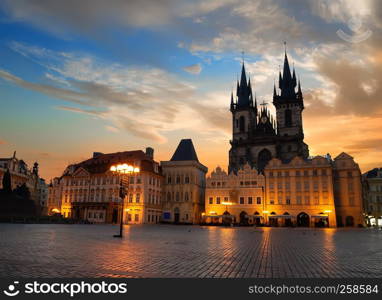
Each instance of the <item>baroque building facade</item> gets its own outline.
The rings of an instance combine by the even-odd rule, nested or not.
[[[169,161],[161,161],[162,170],[165,180],[163,192],[164,197],[163,208],[163,221],[172,223],[195,224],[200,223],[202,213],[204,210],[205,176],[208,170],[204,165],[199,162],[194,146],[191,139],[182,139],[172,157]]]
[[[60,213],[65,217],[95,223],[116,223],[120,221],[122,208],[124,211],[124,223],[129,224],[155,223],[159,222],[162,211],[161,207],[162,197],[161,191],[163,178],[159,165],[153,158],[153,148],[147,148],[145,153],[141,150],[112,153],[106,154],[95,152],[92,158],[79,163],[68,166],[61,177],[52,182],[51,191],[56,190],[56,196],[50,198],[52,207],[60,206]],[[110,167],[120,163],[126,163],[140,168],[140,173],[128,177],[128,192],[122,201],[120,195],[121,181],[126,175],[117,174],[110,171]]]
[[[63,185],[60,184],[61,177],[56,177],[54,178],[53,178],[48,186],[48,194],[47,213],[48,215],[52,215],[60,213],[61,210],[62,196]]]
[[[227,173],[218,166],[207,178],[206,182],[205,213],[203,216],[202,223],[212,224],[227,223],[239,223],[243,225],[257,224],[258,225],[264,223],[263,216],[265,209],[265,176],[261,174],[255,169],[251,168],[249,164],[245,164],[243,168],[235,172]]]

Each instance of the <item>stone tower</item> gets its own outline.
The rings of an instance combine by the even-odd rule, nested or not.
[[[243,62],[240,81],[237,85],[236,97],[231,93],[231,101],[230,110],[232,114],[232,133],[231,148],[229,152],[229,172],[236,172],[248,163],[252,168],[256,168],[261,174],[268,161],[274,158],[278,158],[284,161],[288,161],[297,156],[307,158],[309,154],[308,147],[303,141],[304,137],[302,119],[302,112],[304,108],[303,99],[300,82],[297,83],[295,70],[291,73],[286,52],[285,51],[283,74],[279,73],[279,87],[280,91],[278,94],[274,85],[273,99],[273,103],[276,109],[276,118],[273,117],[266,105],[265,100],[260,106],[262,108],[258,109],[256,97],[253,97],[252,89],[250,79],[247,81],[244,63]]]

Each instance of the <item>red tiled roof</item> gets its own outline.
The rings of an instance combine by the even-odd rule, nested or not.
[[[123,163],[132,164],[140,162],[140,167],[142,171],[154,172],[154,160],[148,156],[141,150],[136,150],[134,151],[128,151],[112,153],[104,154],[100,154],[97,156],[86,160],[74,165],[74,171],[81,167],[88,171],[90,173],[105,173],[114,164]]]

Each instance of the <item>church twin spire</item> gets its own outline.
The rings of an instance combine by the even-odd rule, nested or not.
[[[253,107],[253,96],[250,78],[247,82],[247,79],[244,62],[243,61],[242,68],[240,82],[240,84],[238,79],[237,84],[236,93],[237,101],[235,102],[233,98],[233,92],[231,95],[231,111],[235,109],[245,109],[249,107]]]
[[[303,99],[301,88],[300,79],[297,84],[297,80],[294,66],[292,73],[290,69],[287,53],[285,49],[283,71],[282,75],[280,70],[279,73],[279,82],[278,86],[281,91],[280,95],[278,95],[276,90],[276,86],[274,86],[273,99],[274,103],[281,102],[286,102],[287,100],[291,101],[295,100],[302,101]],[[298,89],[297,94],[294,90],[298,84]]]
[[[263,105],[258,112],[256,95],[253,95],[250,78],[247,79],[244,60],[243,60],[242,64],[240,81],[237,79],[236,98],[232,92],[231,94],[231,103],[230,108],[231,112],[239,110],[244,110],[253,109],[255,116],[255,121],[254,128],[259,127],[264,127],[264,124],[269,121],[268,128],[272,127],[275,133],[277,131],[276,126],[277,122],[271,115],[269,110]],[[285,48],[284,58],[283,71],[279,70],[279,77],[278,88],[281,90],[279,95],[275,84],[274,82],[273,93],[273,104],[277,106],[278,104],[297,103],[301,104],[303,107],[303,98],[300,80],[297,80],[296,73],[294,66],[292,72],[290,67],[286,49]],[[295,91],[297,86],[297,92]]]

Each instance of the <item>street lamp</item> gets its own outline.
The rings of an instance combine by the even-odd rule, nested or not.
[[[140,173],[140,169],[136,167],[124,163],[122,164],[114,165],[110,167],[110,171],[117,173],[121,175],[127,175],[127,187],[124,186],[124,182],[122,176],[120,179],[120,191],[119,195],[122,201],[121,217],[120,222],[120,231],[119,235],[114,235],[114,237],[117,237],[122,238],[123,234],[123,227],[124,205],[124,199],[127,193],[128,189],[129,179],[129,175],[134,174]],[[127,212],[130,209],[126,209]]]
[[[222,204],[225,205],[226,209],[226,211],[229,215],[228,206],[234,204],[231,202],[224,202],[223,200]],[[231,217],[231,221],[234,221],[232,219]],[[223,222],[223,219],[222,220]]]
[[[228,213],[228,206],[233,204],[231,203],[233,202],[222,202],[222,204],[226,206],[226,210]]]
[[[269,212],[270,211],[266,211],[266,210],[262,212],[263,214],[264,221],[264,225],[266,225],[267,221],[266,216]]]
[[[328,214],[328,227],[330,227],[330,216],[331,210],[326,210],[323,212]]]

